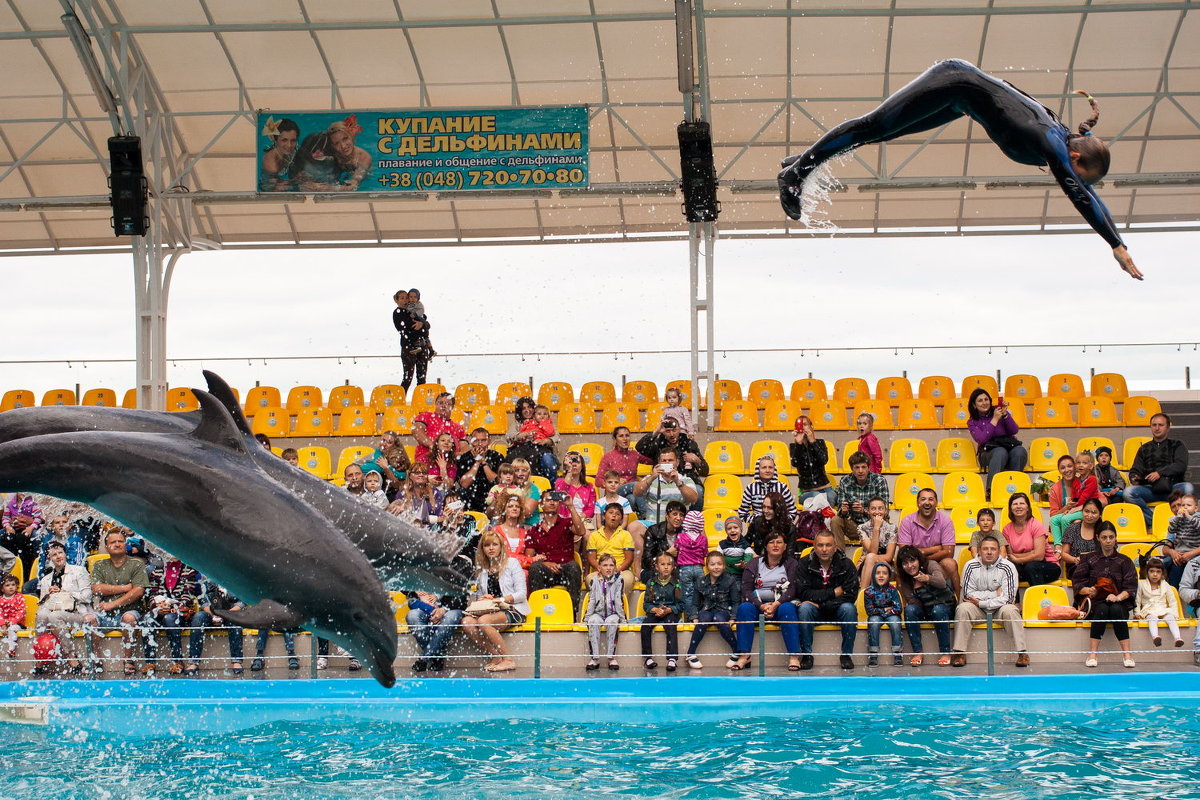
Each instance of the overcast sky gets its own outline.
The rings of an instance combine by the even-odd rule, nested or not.
[[[1200,233],[1131,234],[1129,248],[1148,280],[1138,284],[1120,272],[1103,240],[1091,234],[1027,236],[720,241],[716,244],[715,339],[718,348],[814,348],[809,353],[716,354],[721,377],[794,379],[812,373],[828,382],[852,374],[874,379],[907,371],[914,384],[926,374],[1015,373],[1119,371],[1137,388],[1183,388],[1184,368],[1200,362],[1192,347],[1016,350],[1003,354],[1003,344],[1189,341],[1197,339],[1196,305]],[[434,345],[441,354],[606,350],[601,356],[438,357],[429,375],[449,385],[476,379],[494,386],[503,380],[608,380],[687,377],[687,355],[629,356],[628,350],[687,349],[689,344],[687,244],[678,243],[411,248],[190,254],[180,260],[170,295],[168,349],[175,358],[200,358],[243,391],[257,381],[285,388],[304,382],[327,388],[349,381],[367,388],[399,379],[399,358],[353,360],[355,356],[398,352],[390,317],[395,288],[420,287],[430,315]],[[108,387],[123,393],[133,382],[133,364],[84,364],[89,359],[132,359],[134,352],[132,267],[128,255],[0,259],[4,297],[0,388]],[[997,350],[909,354],[904,345],[1000,345]],[[200,364],[175,363],[169,373],[172,384],[201,385]],[[815,352],[816,347],[897,347],[867,353]],[[342,360],[279,361],[281,356],[343,356]],[[67,364],[13,364],[14,360],[67,360]]]

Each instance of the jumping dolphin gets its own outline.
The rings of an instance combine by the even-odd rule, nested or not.
[[[217,374],[204,370],[210,393],[223,404],[245,439],[249,456],[269,475],[312,506],[367,556],[388,588],[407,592],[422,590],[439,594],[460,591],[467,579],[448,566],[461,544],[448,538],[440,540],[394,515],[365,505],[346,492],[274,456],[254,440],[248,422],[228,384]],[[0,443],[40,435],[86,431],[187,433],[200,421],[200,412],[161,412],[100,407],[46,406],[15,409],[0,415]]]
[[[223,404],[207,392],[195,390],[201,405],[199,424],[188,433],[86,431],[30,436],[0,444],[0,489],[43,493],[88,504],[135,529],[255,606],[243,612],[221,613],[236,624],[305,628],[340,645],[362,661],[381,685],[393,686],[397,640],[393,610],[379,576],[367,559],[327,518],[261,469]]]

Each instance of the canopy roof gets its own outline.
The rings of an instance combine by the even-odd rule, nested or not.
[[[163,144],[149,181],[173,217],[163,244],[192,248],[516,240],[583,240],[644,236],[684,236],[675,127],[686,108],[677,80],[675,4],[665,0],[127,0],[7,0],[0,8],[0,57],[8,73],[0,124],[0,248],[9,254],[123,247],[108,227],[106,139],[114,132],[59,16],[73,9],[88,33],[117,101],[118,126]],[[1097,133],[1113,144],[1113,168],[1100,190],[1120,226],[1200,228],[1200,5],[1193,0],[1130,2],[1099,0],[696,0],[697,76],[703,112],[713,125],[723,235],[795,235],[807,230],[782,216],[773,187],[780,157],[803,149],[831,125],[864,112],[939,58],[962,57],[1034,94],[1073,125],[1088,108],[1071,90],[1084,87],[1097,97],[1103,111]],[[590,109],[590,189],[527,193],[361,196],[255,197],[256,109],[310,110],[490,107],[585,103]],[[834,170],[847,190],[834,196],[829,218],[845,232],[1039,229],[1082,222],[1044,172],[1008,161],[976,125],[961,119],[936,132],[862,150]]]

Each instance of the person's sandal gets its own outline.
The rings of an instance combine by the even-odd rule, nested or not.
[[[124,664],[123,673],[127,676],[133,676],[137,674],[137,669],[135,663],[132,661],[126,661]]]
[[[910,667],[918,667],[922,666],[923,662],[923,654],[917,654],[911,657],[910,662]]]
[[[1090,668],[1094,668],[1098,666],[1098,659],[1094,656],[1090,656],[1084,661],[1084,666]]]
[[[200,672],[200,668],[194,664],[189,664],[183,668],[183,674],[188,676],[189,678],[193,678]]]
[[[937,666],[941,667],[945,667],[950,666],[951,662],[951,656],[948,654],[942,654],[938,659]]]

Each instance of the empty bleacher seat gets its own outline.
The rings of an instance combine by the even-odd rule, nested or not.
[[[1031,478],[1027,473],[1012,471],[1003,471],[996,474],[991,481],[990,492],[991,503],[999,507],[1006,506],[1009,496],[1018,493],[1030,494],[1031,488]]]
[[[759,431],[758,412],[755,403],[746,401],[730,401],[721,406],[715,430],[720,431]]]
[[[1153,506],[1151,526],[1151,538],[1158,540],[1165,539],[1167,535],[1167,530],[1170,520],[1173,516],[1169,504],[1165,502]]]
[[[961,384],[959,396],[964,400],[969,400],[971,393],[977,388],[982,388],[987,391],[994,403],[999,395],[999,388],[995,377],[988,375],[972,375],[964,378]]]
[[[1077,406],[1078,422],[1081,427],[1114,427],[1120,424],[1114,402],[1110,399],[1105,397],[1086,397],[1079,400]]]
[[[76,405],[76,395],[74,391],[70,389],[58,389],[54,390],[50,390],[44,393],[41,402],[41,406],[68,405]]]
[[[1047,381],[1046,390],[1046,396],[1062,398],[1072,403],[1077,402],[1084,397],[1085,391],[1082,379],[1079,375],[1066,373],[1052,375]]]
[[[319,408],[323,407],[323,396],[321,391],[318,387],[310,385],[295,386],[289,391],[286,403],[286,407],[293,412]]]
[[[1121,451],[1122,457],[1120,468],[1127,469],[1131,467],[1137,452],[1141,445],[1152,440],[1147,436],[1136,436],[1126,438],[1123,443]]]
[[[437,397],[446,391],[445,385],[436,383],[428,383],[415,386],[409,399],[409,406],[413,409],[413,413],[417,414],[426,411],[433,411]]]
[[[401,386],[394,384],[385,384],[374,387],[371,393],[369,404],[381,413],[394,406],[407,406],[405,389]]]
[[[1124,426],[1148,426],[1153,415],[1161,412],[1161,406],[1158,400],[1152,397],[1144,396],[1130,396],[1124,400],[1123,407],[1122,422]]]
[[[246,395],[244,410],[247,417],[255,416],[259,409],[284,406],[279,389],[273,386],[260,386],[250,388]]]
[[[299,467],[304,470],[323,480],[328,480],[332,475],[332,457],[330,452],[327,448],[319,446],[308,446],[297,449]]]
[[[616,402],[615,386],[609,381],[590,381],[582,385],[579,394],[579,403],[588,405],[597,410],[606,404]]]
[[[1043,396],[1041,385],[1039,380],[1036,376],[1027,374],[1016,374],[1008,376],[1005,380],[1003,395],[1010,404],[1019,403],[1029,403]]]
[[[914,399],[910,381],[905,377],[887,377],[881,379],[877,382],[874,396],[876,400],[885,401],[893,406],[897,406],[901,401]]]
[[[85,406],[116,407],[117,403],[116,394],[114,390],[105,388],[94,388],[86,391],[80,404]]]
[[[1091,377],[1090,395],[1107,397],[1115,402],[1120,402],[1129,395],[1126,381],[1123,375],[1115,373],[1097,373]]]
[[[939,472],[947,472],[959,470],[967,470],[978,467],[977,450],[975,443],[972,439],[964,437],[951,437],[939,441],[937,445],[935,469]]]
[[[985,490],[982,477],[978,472],[966,471],[955,471],[947,474],[943,481],[942,490],[939,496],[942,505],[948,508],[959,506],[972,506],[979,507],[986,503]]]
[[[647,428],[642,424],[641,415],[636,404],[620,402],[622,403],[609,403],[602,407],[598,430],[610,432],[617,427],[622,426],[628,427],[632,432],[644,432]]]
[[[942,428],[965,428],[969,417],[966,398],[957,398],[948,401],[942,410]]]
[[[897,408],[897,421],[896,428],[902,430],[928,430],[940,428],[935,405],[930,400],[922,399],[909,399],[900,401]]]
[[[365,405],[364,395],[361,387],[350,385],[340,385],[332,388],[328,394],[327,406],[336,412],[340,409]]]
[[[819,379],[807,378],[794,381],[790,391],[790,399],[800,402],[802,406],[807,408],[810,402],[828,400],[828,394],[825,382]]]
[[[575,402],[574,390],[570,383],[559,381],[545,382],[538,388],[537,403],[546,406],[552,411],[557,411],[566,406]]]
[[[1030,421],[1033,428],[1048,428],[1075,427],[1076,424],[1072,417],[1069,401],[1062,397],[1049,396],[1036,399],[1033,403],[1033,408]]]
[[[491,402],[488,387],[484,383],[470,382],[459,384],[455,389],[454,396],[456,409],[460,408],[470,410],[480,406],[488,406]]]
[[[1116,530],[1119,542],[1145,541],[1149,538],[1144,515],[1140,507],[1131,503],[1111,503],[1104,508],[1102,519],[1112,523]]]
[[[789,449],[787,443],[777,440],[761,440],[754,443],[751,448],[747,464],[751,470],[760,458],[769,455],[773,457],[777,465],[777,469],[780,474],[793,475],[797,473],[791,463]]]
[[[755,379],[748,385],[744,401],[752,403],[759,409],[765,409],[767,402],[784,399],[783,385],[780,381],[773,379]]]
[[[414,411],[407,406],[390,406],[383,413],[380,429],[386,431],[393,431],[402,435],[408,435],[412,434]]]
[[[802,413],[802,407],[800,402],[793,400],[775,400],[768,402],[764,410],[762,430],[767,431],[794,431],[795,421]]]
[[[722,473],[715,473],[705,478],[703,483],[704,493],[704,509],[725,508],[734,508],[740,504],[744,486],[742,479],[737,475]]]
[[[918,398],[928,400],[938,407],[944,406],[949,401],[955,399],[955,386],[953,380],[947,376],[928,376],[921,379],[918,385]]]
[[[843,447],[840,459],[840,471],[846,473],[851,472],[851,467],[849,461],[851,456],[855,453],[859,451],[859,442],[855,437],[846,442]],[[832,445],[828,440],[827,444]]]
[[[296,437],[306,437],[329,436],[333,434],[332,413],[328,408],[308,408],[295,414],[295,425],[292,435]]]
[[[888,471],[897,473],[912,472],[927,473],[931,471],[933,467],[928,446],[924,439],[908,438],[894,440],[889,444],[887,466]]]
[[[339,436],[375,436],[377,419],[375,410],[366,404],[337,409],[329,409],[338,413],[338,419],[333,434]],[[299,414],[298,420],[306,414]]]
[[[450,420],[464,429],[468,432],[471,428],[469,421],[471,409],[465,407],[460,407],[456,404],[452,409]]]
[[[873,399],[859,401],[853,408],[850,418],[851,428],[855,426],[859,416],[865,413],[873,416],[873,430],[884,431],[894,430],[896,426],[892,416],[890,404],[885,400]]]
[[[261,433],[269,437],[288,437],[290,433],[291,419],[290,413],[287,409],[280,407],[258,408],[256,414],[250,418],[251,429],[252,433],[257,434]]]
[[[361,445],[357,445],[344,448],[340,451],[336,467],[332,474],[334,479],[340,482],[346,468],[353,463],[369,457],[374,451],[373,447]]]
[[[1056,470],[1058,460],[1061,456],[1071,453],[1065,441],[1059,437],[1037,437],[1030,442],[1027,448],[1029,455],[1029,467],[1031,471],[1040,472],[1050,470]]]
[[[497,405],[483,406],[472,409],[469,417],[471,427],[483,427],[490,435],[504,435],[508,429],[508,406],[495,404]]]
[[[642,424],[645,431],[652,431],[656,429],[664,416],[664,412],[668,406],[665,401],[660,400],[649,404],[642,416],[644,420]],[[680,406],[686,409],[690,412],[690,406]]]
[[[494,404],[505,406],[510,412],[517,400],[523,397],[532,397],[532,390],[529,384],[522,382],[507,382],[502,384],[497,388],[494,398]]]
[[[138,395],[136,387],[127,390],[123,396],[121,408],[134,409],[138,408]],[[0,406],[0,410],[4,410],[2,406]]]
[[[182,412],[195,410],[199,408],[199,403],[195,395],[191,389],[186,387],[174,387],[168,389],[166,393],[166,410],[172,412]]]
[[[736,380],[721,379],[712,382],[706,401],[705,407],[711,406],[719,410],[727,401],[742,401],[743,397],[740,385]]]
[[[853,407],[870,399],[869,386],[863,378],[842,378],[835,381],[833,391],[832,400],[847,407]]]
[[[746,474],[747,470],[745,456],[741,446],[737,441],[717,440],[710,440],[706,446],[704,452],[704,459],[709,464],[710,474],[717,473]]]
[[[847,408],[842,403],[831,400],[815,401],[809,406],[809,416],[812,422],[813,429],[817,431],[844,431],[849,429]]]
[[[557,419],[557,431],[562,434],[590,434],[596,432],[596,415],[593,407],[590,402],[586,404],[572,403],[563,405],[558,412]]]
[[[642,409],[653,403],[657,403],[660,399],[656,383],[648,380],[627,381],[622,388],[622,402],[633,405],[637,408]]]
[[[0,401],[0,412],[26,407],[34,407],[36,400],[34,393],[29,390],[16,389],[6,391]]]

